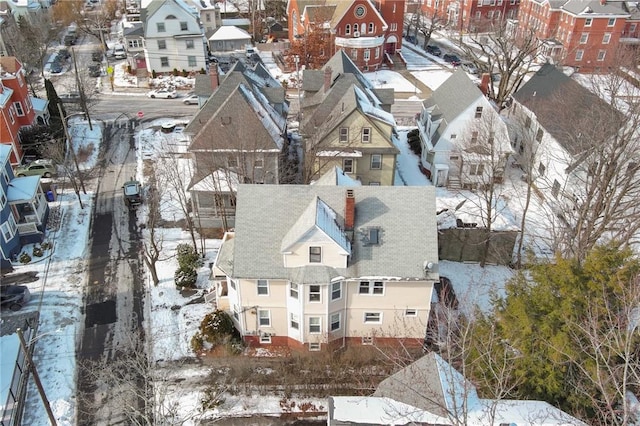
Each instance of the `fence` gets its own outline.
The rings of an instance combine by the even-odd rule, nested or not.
[[[480,262],[483,257],[488,237],[489,241],[487,254],[485,262],[489,264],[507,265],[512,262],[514,248],[519,231],[493,231],[488,235],[486,228],[453,228],[439,231],[438,245],[439,259],[460,262]]]

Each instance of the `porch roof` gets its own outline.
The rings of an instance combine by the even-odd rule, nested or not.
[[[32,200],[37,193],[40,183],[40,176],[27,176],[25,177],[19,177],[11,180],[8,186],[7,197],[9,203],[17,203]]]

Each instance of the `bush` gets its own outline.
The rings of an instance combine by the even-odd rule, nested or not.
[[[33,252],[33,256],[36,257],[42,257],[44,253],[44,250],[41,248],[43,247],[35,246],[34,245]]]
[[[174,279],[176,287],[181,288],[195,288],[197,280],[197,273],[195,269],[189,268],[179,268],[174,275]]]
[[[199,72],[201,74],[206,74],[206,72],[204,68],[201,68]]]
[[[202,265],[202,261],[196,250],[189,244],[183,243],[176,246],[177,257],[178,263],[180,268],[185,269],[196,269]]]
[[[157,72],[154,70],[152,70],[151,75],[152,73],[152,78],[155,78],[153,79],[157,78]]]
[[[32,259],[27,253],[22,253],[19,258],[20,263],[25,264],[29,263]]]
[[[232,318],[226,312],[217,310],[206,315],[201,323],[198,331],[191,340],[192,349],[197,352],[201,350],[205,347],[205,342],[214,347],[220,345],[229,345],[240,341],[240,335],[234,325]]]
[[[128,74],[132,74],[132,67],[129,63],[126,67],[126,70]]]
[[[180,74],[180,73],[177,68],[174,68],[172,72],[173,75],[175,76],[179,76]]]
[[[182,71],[182,75],[183,77],[187,77],[189,76],[189,72],[187,70],[183,69]]]
[[[422,150],[421,143],[419,138],[415,139],[416,138],[412,139],[408,139],[408,144],[410,148],[413,153],[420,157],[422,152]]]

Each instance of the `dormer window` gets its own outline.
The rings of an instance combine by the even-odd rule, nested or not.
[[[312,263],[321,263],[322,259],[322,248],[318,246],[313,246],[309,247],[309,262]]]
[[[482,116],[483,108],[484,107],[480,106],[476,108],[475,117],[477,119],[481,118]]]

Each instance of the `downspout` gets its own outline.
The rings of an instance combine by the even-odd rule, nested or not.
[[[342,339],[343,341],[341,349],[344,349],[346,345],[347,322],[347,301],[348,297],[347,286],[347,281],[345,281],[344,298],[345,299],[344,304],[343,313],[344,311],[344,324],[343,337]]]

